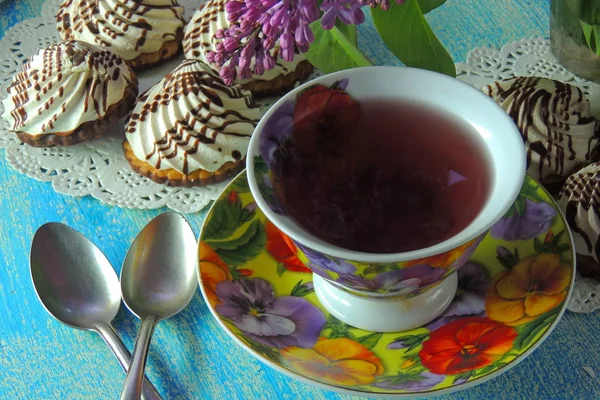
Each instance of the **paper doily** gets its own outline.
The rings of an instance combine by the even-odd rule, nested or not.
[[[117,129],[101,139],[71,147],[35,148],[21,144],[16,135],[8,131],[8,124],[0,117],[0,148],[5,148],[7,160],[18,171],[38,180],[51,182],[56,192],[72,196],[91,196],[106,204],[127,208],[148,209],[167,207],[182,213],[198,212],[216,198],[226,183],[199,188],[177,188],[158,184],[133,172],[124,157],[121,148],[122,133]],[[476,87],[480,88],[494,81],[515,76],[543,76],[578,85],[587,93],[596,115],[600,116],[600,86],[580,79],[560,66],[550,52],[549,42],[545,39],[533,38],[508,44],[500,50],[489,48],[476,48],[470,52],[465,63],[456,64],[458,78]],[[41,17],[24,21],[9,29],[0,43],[0,93],[4,94],[6,86],[27,58],[53,43],[61,41],[56,28],[54,16],[61,0],[49,0],[43,5]],[[568,309],[575,312],[590,312],[600,308],[600,285],[593,281],[578,278]],[[176,66],[178,60],[139,75],[140,91],[145,90]],[[198,0],[178,0],[185,8],[185,16],[188,20],[200,4]],[[4,111],[0,102],[0,114]]]
[[[466,63],[457,63],[457,78],[477,88],[481,88],[497,80],[508,79],[517,76],[535,76],[546,77],[579,86],[585,93],[590,102],[592,113],[600,118],[600,85],[579,78],[561,66],[550,51],[550,43],[547,39],[533,38],[519,41],[505,45],[500,50],[491,48],[476,48],[468,54]],[[573,291],[568,306],[569,311],[583,313],[588,313],[600,308],[600,283],[590,279],[583,278],[577,275]]]

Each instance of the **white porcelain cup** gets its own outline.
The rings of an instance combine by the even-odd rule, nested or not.
[[[247,157],[247,173],[250,189],[258,206],[270,221],[293,240],[298,248],[299,256],[315,274],[314,282],[317,295],[326,308],[338,318],[354,326],[375,331],[393,331],[410,329],[424,324],[441,314],[451,301],[456,291],[456,270],[466,262],[488,230],[507,212],[517,197],[525,176],[526,165],[523,141],[515,124],[502,108],[480,91],[454,78],[426,70],[403,67],[385,67],[381,66],[345,70],[317,78],[291,91],[272,106],[259,123],[250,141]],[[468,131],[484,144],[490,167],[489,195],[482,209],[466,228],[450,238],[430,247],[402,253],[382,254],[361,252],[336,246],[312,234],[287,213],[273,190],[277,168],[277,160],[290,144],[294,109],[305,100],[301,97],[311,92],[330,91],[318,93],[326,102],[329,97],[346,93],[359,103],[367,99],[394,99],[415,102],[454,115],[473,127]],[[418,270],[414,269],[414,260],[443,260],[447,262]],[[385,278],[377,272],[380,265],[386,265]],[[380,284],[384,279],[388,283],[384,288]]]

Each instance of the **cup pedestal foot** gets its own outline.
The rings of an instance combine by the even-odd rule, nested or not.
[[[339,320],[354,327],[375,332],[394,332],[410,330],[425,325],[443,313],[452,301],[456,293],[458,280],[455,272],[438,285],[416,296],[409,298],[396,298],[366,297],[351,293],[340,288],[317,275],[313,273],[313,284],[317,296],[325,308],[335,317]]]

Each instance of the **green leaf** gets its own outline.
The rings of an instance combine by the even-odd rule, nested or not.
[[[553,245],[558,245],[560,242],[566,231],[567,230],[562,230],[553,237],[552,242]]]
[[[406,65],[412,67],[422,68],[443,73],[452,77],[456,76],[455,66],[451,57],[432,31],[425,18],[417,0],[407,0],[404,4],[400,5],[391,0],[389,10],[385,11],[378,7],[370,9],[377,30],[389,49]]]
[[[426,333],[425,334],[402,336],[401,336],[394,339],[393,342],[402,342],[405,348],[406,348],[405,352],[407,353],[415,349],[422,344],[422,342],[430,335]]]
[[[570,251],[571,247],[570,244],[566,243],[562,243],[564,244],[561,244],[556,247],[556,251],[558,254]]]
[[[355,46],[357,46],[358,33],[357,32],[357,26],[352,24],[345,24],[341,22],[342,21],[338,19],[336,22],[335,27],[337,27],[340,32]]]
[[[282,263],[277,263],[277,274],[280,278],[286,270],[285,265]]]
[[[520,216],[524,214],[525,208],[525,197],[521,196],[520,195],[514,203],[515,211]]]
[[[230,189],[237,191],[239,193],[246,193],[250,192],[250,190],[248,182],[246,175],[243,175],[233,181],[230,186]]]
[[[509,260],[497,255],[496,258],[503,267],[507,269],[512,269],[513,265],[512,264]]]
[[[242,209],[239,220],[240,224],[250,221],[254,217],[255,213],[255,210],[251,212],[244,208],[245,209]]]
[[[375,347],[380,339],[383,335],[384,334],[379,332],[375,332],[358,338],[358,342],[362,344],[367,348],[371,350]]]
[[[315,290],[314,289],[307,286],[307,284],[303,284],[302,282],[304,281],[300,280],[294,287],[291,292],[291,296],[303,297],[313,292]]]
[[[534,249],[538,254],[545,253],[545,248],[538,237],[534,237]]]
[[[332,315],[329,315],[327,322],[323,330],[329,329],[332,331],[327,335],[330,339],[347,337],[354,338],[349,332],[350,326],[340,321]]]
[[[232,250],[237,249],[246,245],[255,235],[260,224],[259,220],[255,220],[254,222],[250,224],[246,230],[239,237],[225,241],[204,240],[204,241],[217,251],[220,249],[227,250]]]
[[[456,375],[453,379],[453,384],[457,382],[458,380],[463,379],[466,381],[471,378],[474,374],[474,371],[472,370],[470,371],[464,372]]]
[[[363,271],[363,275],[376,274],[378,274],[385,271],[385,266],[381,264],[373,264],[368,267]]]
[[[209,242],[224,262],[230,266],[235,267],[239,266],[255,258],[263,250],[266,240],[266,235],[264,227],[260,221],[256,220],[250,224],[245,232],[237,238],[226,242]]]
[[[321,20],[316,20],[310,26],[315,38],[308,51],[304,54],[311,64],[325,73],[329,73],[341,70],[359,67],[369,66],[373,65],[367,58],[345,34],[336,26],[329,30],[325,30],[321,25]]]
[[[596,0],[564,0],[570,11],[576,16],[584,22],[591,25],[600,24],[600,3]]]
[[[419,5],[424,15],[425,14],[426,14],[434,9],[439,7],[444,4],[447,0],[418,0]]]
[[[484,375],[496,370],[507,364],[504,362],[496,362],[476,371],[475,375],[478,376]]]
[[[529,346],[539,333],[549,326],[556,318],[558,311],[551,311],[542,315],[537,319],[519,327],[519,334],[515,340],[513,346],[515,350],[520,351],[524,350]]]
[[[239,219],[241,212],[241,204],[237,203],[229,204],[227,196],[217,200],[212,210],[210,219],[203,232],[204,240],[206,241],[229,238],[239,227]]]

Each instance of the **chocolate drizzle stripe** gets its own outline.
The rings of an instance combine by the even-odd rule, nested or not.
[[[598,144],[598,136],[590,132],[590,136],[582,136],[581,132],[585,132],[585,125],[596,123],[595,119],[589,112],[589,105],[580,88],[564,83],[536,77],[519,77],[493,83],[486,88],[488,94],[504,107],[519,129],[527,148],[526,156],[528,168],[537,163],[535,171],[541,177],[553,174],[563,176],[568,175],[574,163],[591,161],[594,150]],[[586,115],[581,114],[586,110]]]
[[[106,110],[111,106],[110,101],[117,101],[128,83],[127,76],[133,78],[125,64],[116,65],[117,56],[93,46],[81,42],[68,41],[51,45],[28,59],[20,72],[16,74],[7,89],[15,108],[6,112],[13,118],[13,130],[33,135],[44,133],[59,128],[67,131],[77,128],[77,125],[62,127],[63,122],[60,118],[67,110],[66,103],[82,104],[84,112],[89,112],[91,105],[95,116],[103,116]],[[37,127],[35,132],[27,133],[28,126]],[[75,119],[70,123],[77,124],[80,120]],[[127,72],[114,73],[114,70],[122,70]],[[71,65],[78,68],[75,70],[71,69]],[[28,110],[32,117],[28,117]]]

